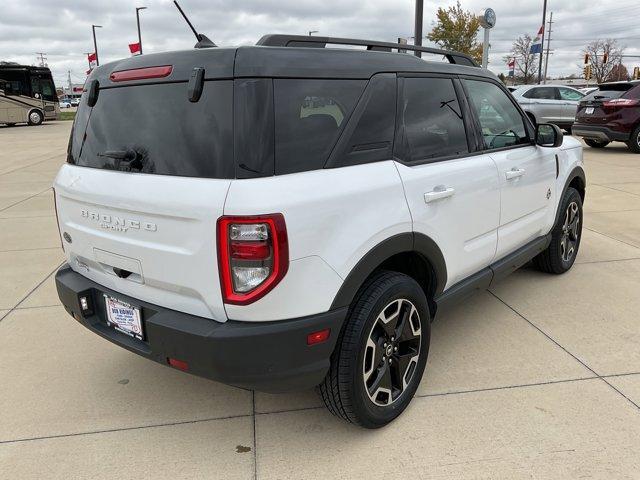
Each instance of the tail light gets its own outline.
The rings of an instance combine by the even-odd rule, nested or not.
[[[282,213],[256,216],[223,216],[217,220],[217,234],[219,269],[224,303],[246,305],[254,302],[264,296],[277,285],[287,272],[289,262],[287,237],[285,221]]]
[[[636,99],[618,98],[612,99],[604,102],[602,107],[609,108],[630,107],[639,105],[640,101]]]

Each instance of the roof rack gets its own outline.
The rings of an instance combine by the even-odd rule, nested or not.
[[[372,51],[381,51],[388,52],[397,51],[404,54],[407,50],[444,56],[451,64],[455,64],[478,67],[480,66],[468,55],[458,52],[434,48],[397,43],[355,39],[331,37],[277,34],[270,34],[262,37],[256,45],[265,46],[290,47],[325,48],[328,43],[329,44],[359,46],[363,46]]]

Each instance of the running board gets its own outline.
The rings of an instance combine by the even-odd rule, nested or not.
[[[486,290],[524,265],[546,249],[549,245],[551,241],[551,233],[538,238],[505,257],[480,271],[457,283],[445,291],[435,299],[438,313],[460,303],[468,298],[478,291]]]

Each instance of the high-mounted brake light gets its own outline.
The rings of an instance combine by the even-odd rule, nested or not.
[[[156,66],[125,70],[111,72],[109,79],[113,82],[118,82],[148,79],[168,77],[172,71],[172,65],[165,65],[163,66]]]
[[[217,240],[219,267],[222,293],[224,302],[229,304],[244,305],[252,303],[261,298],[276,286],[287,272],[289,263],[288,242],[285,221],[282,213],[256,216],[223,216],[217,220]]]

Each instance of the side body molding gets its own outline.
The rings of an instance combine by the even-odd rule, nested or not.
[[[402,253],[418,253],[429,262],[433,269],[436,277],[435,295],[441,294],[447,281],[447,272],[445,260],[440,249],[432,239],[422,234],[414,232],[406,232],[386,239],[371,250],[359,261],[349,274],[337,294],[331,306],[332,310],[350,305],[356,294],[368,276],[376,270],[381,264],[395,255]]]

